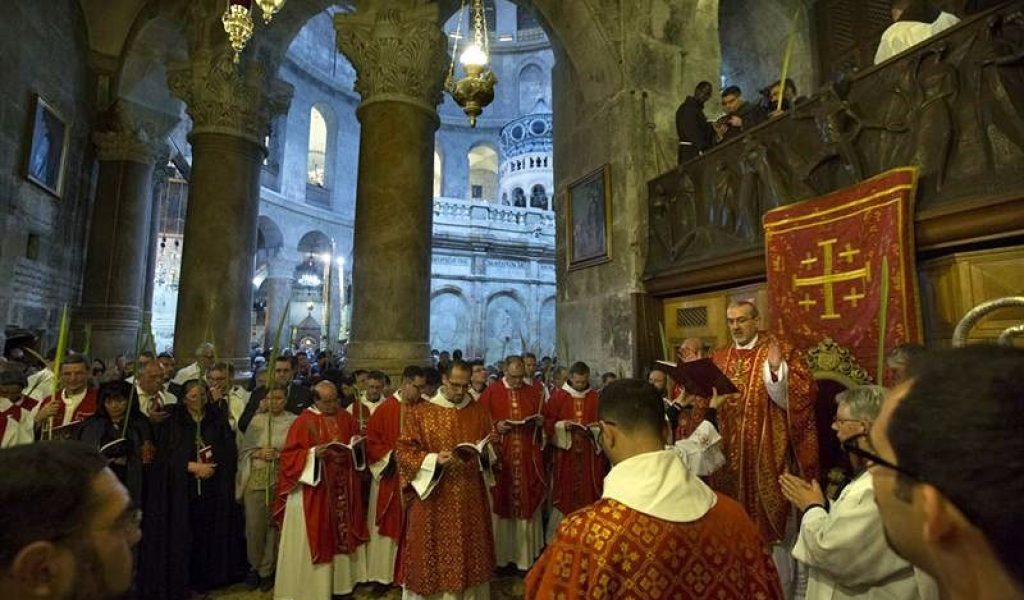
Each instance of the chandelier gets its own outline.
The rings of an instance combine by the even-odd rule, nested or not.
[[[254,27],[252,16],[252,8],[253,0],[229,0],[228,5],[222,17],[222,22],[232,48],[234,52],[234,63],[239,63],[241,53],[245,48],[253,33]],[[269,26],[274,15],[279,12],[287,0],[254,0],[262,11],[264,23]]]
[[[458,60],[462,64],[464,75],[462,79],[455,80],[455,64],[461,32],[462,21],[466,10],[465,0],[463,1],[455,36],[449,73],[445,82],[445,88],[454,100],[464,111],[468,118],[471,127],[475,127],[477,119],[484,107],[488,106],[494,99],[494,87],[497,82],[497,76],[488,68],[489,52],[489,44],[485,12],[482,0],[472,0],[473,24],[473,42],[467,45]]]
[[[295,278],[298,285],[302,287],[313,289],[319,288],[324,283],[321,277],[322,267],[314,257],[314,253],[310,253],[308,258],[296,268]]]

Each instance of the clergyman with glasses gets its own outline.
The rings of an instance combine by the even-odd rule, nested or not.
[[[846,390],[837,395],[837,411],[832,426],[837,438],[849,454],[856,476],[835,501],[828,505],[817,480],[808,481],[789,473],[783,474],[779,480],[783,494],[802,514],[798,538],[793,549],[793,557],[808,567],[807,600],[861,598],[865,599],[914,600],[919,596],[912,566],[890,548],[884,534],[882,523],[874,497],[872,474],[867,468],[870,463],[865,457],[872,451],[867,435],[881,408],[887,390],[879,386],[865,385]]]

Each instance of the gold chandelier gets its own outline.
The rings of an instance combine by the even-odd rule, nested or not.
[[[241,53],[253,35],[254,27],[252,16],[252,6],[253,0],[229,0],[228,5],[222,17],[222,22],[232,48],[234,52],[234,63],[239,63]],[[287,0],[255,0],[262,12],[264,23],[269,25],[274,15],[279,12]]]
[[[466,7],[463,1],[456,32],[449,72],[445,84],[445,88],[459,106],[463,108],[471,127],[476,127],[477,118],[482,112],[483,108],[489,105],[494,99],[494,87],[497,82],[497,76],[488,68],[489,52],[489,44],[485,13],[482,0],[472,0],[473,22],[474,33],[473,42],[466,46],[462,54],[458,56],[458,43],[461,36],[461,26]],[[455,63],[457,54],[464,70],[464,78],[455,80]]]

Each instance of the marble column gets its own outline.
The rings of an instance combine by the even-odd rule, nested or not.
[[[199,343],[214,342],[220,359],[234,361],[239,368],[247,369],[251,330],[253,259],[256,247],[261,167],[266,150],[262,144],[273,116],[287,109],[292,86],[265,76],[261,65],[251,60],[235,66],[228,51],[195,50],[191,62],[167,69],[170,91],[183,100],[194,124],[188,138],[193,148],[175,327],[174,346],[177,356],[191,357]]]
[[[133,354],[143,310],[150,235],[154,162],[162,150],[143,129],[126,127],[121,129],[95,133],[93,139],[98,151],[99,167],[83,283],[82,304],[75,317],[76,327],[90,325],[92,330],[90,354],[105,360],[121,354]]]
[[[173,169],[167,167],[167,155],[161,155],[157,160],[152,181],[152,191],[151,212],[149,226],[150,235],[147,250],[148,254],[142,308],[142,321],[144,330],[152,332],[152,307],[155,288],[155,275],[158,256],[161,192],[166,188],[166,182],[173,172]],[[158,353],[163,349],[157,348]]]
[[[376,10],[334,16],[338,47],[352,63],[357,73],[356,90],[363,100],[357,109],[361,130],[354,229],[352,319],[349,365],[353,368],[378,368],[393,375],[409,364],[429,364],[429,322],[432,227],[432,192],[434,136],[440,122],[435,107],[440,103],[443,78],[447,65],[446,40],[438,25],[438,10],[435,4],[418,6],[410,0],[385,2]]]
[[[282,316],[289,311],[293,288],[293,279],[294,265],[281,260],[276,260],[268,263],[268,276],[263,283],[266,302],[265,315],[266,313],[264,346],[267,350],[274,345],[277,329]],[[290,341],[291,324],[286,316],[281,336],[282,344],[286,344]]]

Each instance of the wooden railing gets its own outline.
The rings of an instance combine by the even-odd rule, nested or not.
[[[915,165],[920,169],[915,215],[918,248],[928,248],[1024,233],[1024,1],[1018,0],[973,17],[894,58],[845,80],[829,85],[782,116],[773,119],[648,182],[649,244],[645,275],[648,290],[658,296],[762,278],[764,272],[761,216],[772,208],[828,193],[895,167]]]

